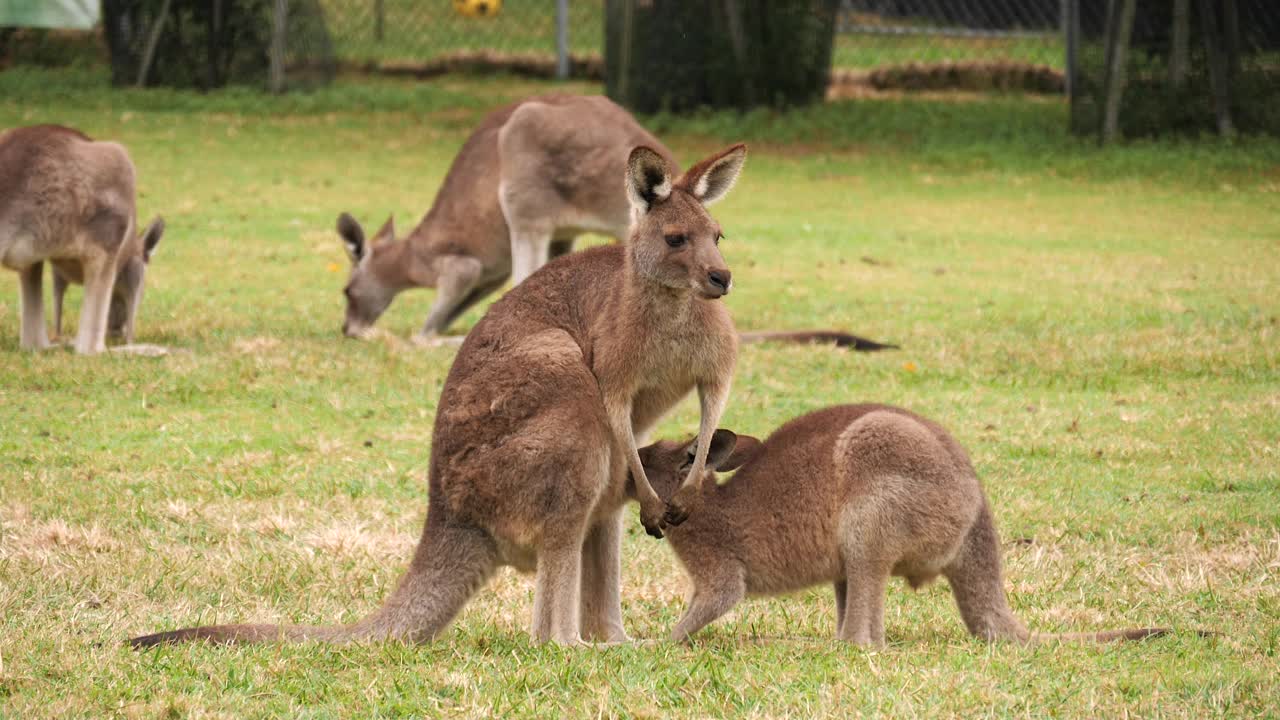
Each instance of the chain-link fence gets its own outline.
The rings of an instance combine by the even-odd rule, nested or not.
[[[982,88],[1010,86],[1028,90],[1061,91],[1064,59],[1060,0],[841,0],[833,63],[838,81],[910,87],[917,83]],[[547,72],[557,55],[557,8],[550,0],[505,0],[483,15],[459,13],[453,2],[404,0],[320,0],[340,60],[423,74],[460,67],[499,66]],[[605,0],[566,0],[568,51],[576,58],[575,73],[596,77],[607,20]],[[640,6],[661,4],[655,0],[632,0]],[[924,71],[927,77],[907,77]]]
[[[867,68],[911,62],[968,61],[1014,61],[1041,64],[1061,68],[1064,61],[1061,0],[972,0],[965,2],[950,0],[843,0],[838,28],[842,36],[837,48],[835,62],[838,67]]]
[[[1227,136],[1237,131],[1280,133],[1280,3],[1272,0],[1071,0],[1075,57],[1072,94],[1072,127],[1076,132],[1098,134],[1107,139],[1122,135],[1130,137],[1178,132],[1192,134],[1216,132]]]
[[[842,85],[867,85],[880,89],[933,90],[956,89],[979,90],[997,89],[1055,93],[1065,88],[1063,26],[1064,0],[842,0],[834,58],[836,90]]]
[[[339,59],[345,63],[427,73],[442,70],[488,66],[552,73],[563,50],[581,63],[591,59],[598,65],[604,34],[604,0],[504,0],[498,3],[493,0],[320,0]],[[598,68],[590,73],[599,77]]]

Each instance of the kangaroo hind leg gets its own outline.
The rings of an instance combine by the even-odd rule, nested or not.
[[[692,594],[684,613],[671,633],[672,642],[685,642],[695,633],[707,625],[725,615],[745,597],[746,591],[745,581],[742,572],[733,572],[722,566],[725,571],[710,577],[694,577]]]
[[[38,262],[20,271],[21,299],[21,312],[20,345],[21,349],[38,350],[47,348],[50,344],[45,323],[43,301],[43,262]]]
[[[942,571],[951,586],[958,607],[965,624],[970,633],[985,640],[1007,639],[1022,642],[1029,641],[1029,633],[1009,608],[1004,592],[998,539],[989,507],[984,498],[975,523],[968,531],[956,556]]]
[[[437,295],[423,327],[414,339],[418,341],[427,341],[444,333],[453,320],[457,318],[469,305],[468,300],[476,289],[483,270],[482,262],[474,257],[452,256],[438,260],[439,275],[436,285]]]
[[[593,527],[588,533],[583,546],[581,586],[581,620],[584,639],[597,642],[624,643],[629,641],[622,622],[620,590],[620,563],[622,528],[622,514],[620,510]]]

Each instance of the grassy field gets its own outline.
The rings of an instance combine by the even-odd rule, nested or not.
[[[903,345],[901,352],[867,355],[817,348],[746,346],[724,426],[756,435],[826,403],[872,400],[902,404],[943,422],[970,449],[1002,527],[1011,605],[1031,628],[1048,633],[1157,624],[1224,633],[1208,640],[1188,632],[1133,645],[987,646],[966,636],[944,582],[913,593],[894,583],[887,604],[888,648],[874,653],[837,645],[829,590],[748,602],[686,647],[661,644],[594,650],[531,646],[525,631],[532,599],[531,579],[503,570],[438,642],[428,645],[181,647],[136,654],[122,644],[129,635],[209,621],[349,622],[376,607],[405,567],[422,522],[434,405],[454,351],[340,338],[345,257],[331,226],[342,209],[372,225],[393,212],[404,229],[423,213],[467,130],[489,106],[550,86],[506,79],[441,81],[419,85],[351,80],[314,94],[271,99],[247,93],[104,92],[100,74],[15,69],[0,74],[0,128],[51,120],[128,143],[139,169],[142,214],[164,213],[169,228],[151,270],[138,341],[173,347],[166,358],[19,353],[16,280],[0,296],[0,717],[290,717],[579,716],[811,717],[821,715],[1162,717],[1275,716],[1280,686],[1280,142],[1263,140],[1142,143],[1106,150],[1064,137],[1065,110],[1059,103],[1016,99],[864,101],[793,112],[646,118],[686,160],[739,138],[753,145],[742,183],[717,209],[737,290],[727,300],[741,329],[835,326]],[[644,535],[632,510],[624,551],[624,618],[634,638],[662,638],[682,609],[683,576],[664,545]],[[423,290],[398,299],[381,326],[404,338],[422,322],[433,294]],[[660,436],[685,435],[696,426],[696,406],[687,402],[660,427]]]

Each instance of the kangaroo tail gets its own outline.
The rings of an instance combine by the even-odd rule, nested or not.
[[[882,343],[840,331],[828,330],[813,330],[809,331],[763,331],[738,333],[741,343],[772,342],[785,342],[803,344],[827,344],[843,348],[850,348],[856,351],[870,352],[891,349],[898,349],[897,345]]]
[[[203,641],[218,644],[319,640],[330,641],[340,641],[353,639],[352,628],[340,626],[316,626],[242,624],[238,625],[219,625],[195,627],[158,633],[133,638],[128,641],[135,650],[161,645],[193,641]]]
[[[1173,629],[1156,627],[1093,632],[1055,634],[1029,633],[1008,607],[1003,587],[998,538],[990,510],[984,498],[978,518],[969,532],[956,558],[944,571],[950,583],[963,619],[970,633],[987,640],[1009,640],[1021,643],[1134,641],[1171,634]],[[1200,636],[1210,636],[1214,633],[1200,631]]]
[[[196,640],[225,644],[236,643],[324,641],[331,642],[395,639],[421,643],[433,638],[446,628],[474,593],[487,582],[497,566],[497,549],[491,537],[479,528],[435,522],[429,517],[409,570],[381,608],[363,620],[348,626],[252,625],[221,625],[194,627],[131,638],[130,645],[135,649]]]
[[[1036,633],[1028,640],[1033,643],[1039,643],[1063,641],[1070,642],[1096,642],[1135,641],[1167,635],[1175,632],[1170,628],[1140,628],[1095,632],[1048,634]]]

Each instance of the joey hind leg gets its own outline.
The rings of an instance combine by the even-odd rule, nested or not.
[[[460,256],[451,256],[438,260],[437,295],[422,329],[414,338],[418,340],[426,340],[444,333],[450,323],[479,298],[470,299],[476,289],[483,272],[483,265],[479,259]]]
[[[744,598],[746,591],[744,579],[740,573],[731,574],[725,573],[711,579],[695,578],[694,588],[684,613],[671,633],[671,641],[676,642],[685,642],[695,633],[707,625],[726,614]]]
[[[620,592],[622,520],[622,511],[620,510],[590,529],[583,544],[581,586],[581,621],[583,638],[588,641],[622,643],[630,640],[623,627]]]
[[[847,580],[844,595],[844,611],[839,621],[839,639],[863,646],[884,646],[885,640],[883,613],[889,575],[889,569],[860,558],[846,561],[846,574]]]
[[[20,346],[22,349],[39,350],[47,348],[50,344],[44,320],[43,295],[43,262],[38,262],[20,271],[21,307]]]
[[[549,524],[538,552],[531,634],[533,641],[538,643],[551,642],[568,645],[580,644],[580,593],[583,535],[580,529],[575,532],[560,523],[555,525]]]

